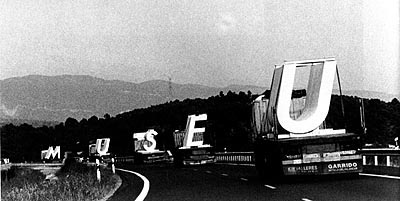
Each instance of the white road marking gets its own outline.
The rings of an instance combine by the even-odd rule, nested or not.
[[[141,178],[142,179],[144,183],[143,188],[141,192],[137,198],[136,197],[135,201],[143,201],[146,197],[149,191],[150,185],[150,183],[148,179],[142,175],[136,172],[131,171],[123,169],[117,168],[116,169],[118,170],[129,173],[134,174]]]
[[[205,171],[206,173],[211,174],[213,172],[209,171]]]
[[[248,179],[244,178],[239,178],[244,181],[248,181]]]
[[[363,176],[378,177],[382,178],[395,179],[400,180],[400,177],[396,176],[383,175],[371,174],[363,173],[359,173],[359,175]]]
[[[276,187],[269,185],[263,185],[266,187],[272,189],[276,189]]]
[[[193,171],[198,171],[198,169],[193,169]]]
[[[302,201],[313,201],[310,199],[306,198],[302,198]]]
[[[230,175],[224,173],[220,175],[225,176],[226,176],[226,177]]]

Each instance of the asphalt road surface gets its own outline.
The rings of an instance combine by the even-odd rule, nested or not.
[[[350,178],[334,176],[326,177],[312,177],[288,178],[284,180],[272,182],[267,180],[263,180],[258,177],[255,168],[251,166],[242,166],[222,165],[218,164],[206,166],[194,166],[181,168],[177,168],[170,164],[162,164],[160,165],[130,165],[120,166],[120,168],[134,171],[139,173],[146,177],[150,182],[150,188],[145,201],[156,200],[233,200],[300,200],[307,201],[322,200],[326,201],[331,200],[337,201],[342,200],[360,200],[364,201],[373,200],[383,200],[400,201],[400,180],[396,179],[381,178],[365,176],[360,176],[357,178]],[[123,200],[135,200],[141,191],[143,186],[143,181],[135,175],[119,171],[118,173],[121,177],[123,181],[121,188],[117,191],[111,199],[112,201]]]

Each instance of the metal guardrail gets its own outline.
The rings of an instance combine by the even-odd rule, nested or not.
[[[370,173],[385,175],[387,175],[400,176],[400,149],[388,148],[381,148],[379,149],[365,149],[361,150],[363,162],[363,172]]]
[[[9,170],[12,166],[17,167],[31,168],[34,167],[53,167],[58,168],[62,166],[64,164],[60,163],[9,163],[7,164],[1,164],[1,170]]]
[[[363,165],[371,166],[375,166],[396,167],[400,167],[400,149],[386,148],[381,148],[379,149],[365,149],[361,150],[363,157]]]
[[[363,165],[379,166],[394,167],[400,167],[400,149],[364,149],[361,150],[363,161]],[[249,163],[254,163],[254,152],[217,152],[216,155],[217,162],[228,162]]]
[[[361,152],[363,156],[363,165],[385,166],[390,167],[400,167],[400,149],[362,149]],[[254,152],[217,152],[216,155],[217,162],[229,162],[250,163],[254,163]]]
[[[134,163],[134,156],[123,156],[121,157],[115,157],[115,163]]]
[[[217,152],[215,154],[217,162],[226,163],[237,163],[250,164],[254,163],[254,153],[252,152]],[[120,157],[115,157],[115,163],[134,163],[134,156],[122,156]]]
[[[364,172],[384,174],[395,175],[400,175],[400,149],[363,149],[361,151],[364,169]],[[226,163],[247,164],[255,164],[254,152],[215,152],[216,162],[221,163]],[[115,157],[115,163],[134,163],[134,156],[125,156],[123,157]]]
[[[216,158],[217,162],[222,163],[235,163],[250,164],[254,164],[254,152],[218,152],[214,154],[216,154]]]

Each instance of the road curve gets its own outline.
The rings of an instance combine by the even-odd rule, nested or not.
[[[305,201],[324,200],[381,200],[396,201],[400,200],[400,180],[396,179],[373,177],[362,175],[358,178],[332,177],[290,178],[284,181],[274,182],[259,179],[257,175],[254,167],[244,166],[215,165],[205,166],[196,166],[180,168],[176,168],[169,164],[158,165],[124,166],[123,168],[138,172],[148,178],[151,183],[151,187],[145,200],[253,200],[301,200]],[[141,191],[143,186],[143,181],[135,175],[123,172],[119,172],[123,181],[123,185],[110,200],[135,200]]]
[[[137,200],[137,199],[140,195],[142,191],[144,184],[140,177],[139,177],[135,174],[117,169],[117,174],[121,177],[122,181],[122,185],[120,187],[109,200],[110,201],[131,201]]]
[[[148,193],[150,187],[150,183],[148,179],[142,175],[136,172],[128,170],[124,170],[124,169],[117,168],[116,170],[128,173],[133,174],[139,177],[144,182],[143,187],[140,193],[135,200],[138,201],[143,201],[146,197]]]

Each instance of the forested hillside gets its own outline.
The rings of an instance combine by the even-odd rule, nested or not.
[[[206,127],[205,142],[213,145],[218,152],[225,148],[229,151],[249,151],[253,150],[251,135],[251,103],[257,95],[251,95],[251,92],[227,93],[220,92],[219,95],[213,96],[206,99],[186,99],[182,101],[176,100],[142,109],[138,109],[111,117],[108,113],[101,117],[92,116],[88,119],[77,120],[69,117],[65,122],[52,127],[44,126],[36,128],[27,124],[17,126],[10,124],[1,127],[1,158],[10,158],[11,162],[24,161],[36,161],[40,159],[40,151],[52,146],[61,145],[61,151],[87,151],[88,142],[97,138],[111,137],[110,151],[117,155],[132,155],[134,148],[133,133],[145,131],[149,128],[153,128],[160,134],[156,136],[158,149],[170,149],[174,148],[173,135],[174,130],[181,130],[185,128],[187,116],[193,114],[208,113]],[[400,134],[400,104],[397,98],[388,103],[375,99],[364,99],[367,133],[364,137],[364,143],[371,143],[377,146],[386,146],[393,143],[393,139]],[[363,133],[360,126],[359,99],[355,97],[344,96],[341,100],[340,96],[333,95],[329,114],[326,123],[333,128],[342,128],[344,125],[349,132]],[[343,120],[341,102],[344,102],[344,114],[346,121]]]

